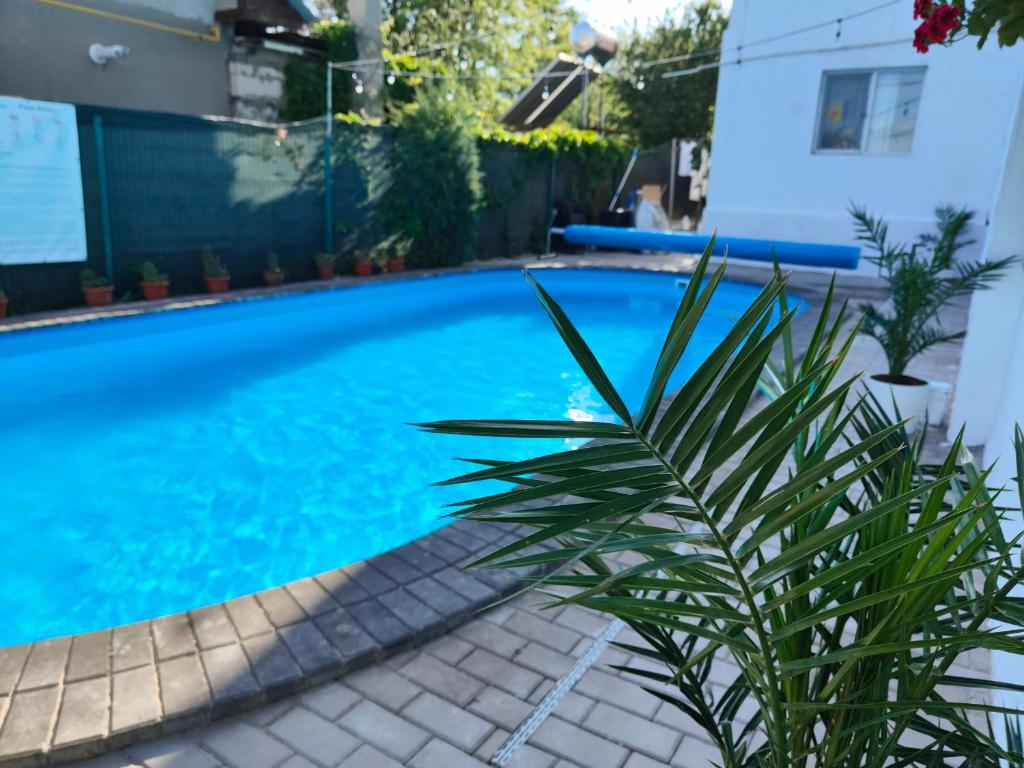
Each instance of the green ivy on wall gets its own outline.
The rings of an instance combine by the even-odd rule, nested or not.
[[[285,103],[280,113],[280,119],[287,121],[296,121],[322,116],[326,113],[326,63],[321,58],[290,57],[284,69],[285,81]],[[326,61],[350,61],[357,58],[356,33],[354,24],[346,20],[340,19],[331,21],[321,21],[312,26],[309,35],[326,43]],[[335,112],[348,112],[351,108],[354,83],[348,73],[339,70],[334,73],[332,84],[333,107]]]

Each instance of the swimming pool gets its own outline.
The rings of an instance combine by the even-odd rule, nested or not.
[[[6,408],[0,423],[3,510],[0,514],[0,554],[6,570],[0,582],[0,646],[93,630],[179,612],[278,585],[386,551],[438,528],[441,504],[457,499],[464,489],[428,485],[460,470],[451,457],[489,455],[476,439],[422,434],[406,424],[452,417],[611,419],[516,270],[495,270],[387,283],[0,335],[0,372]],[[543,269],[537,276],[576,322],[632,408],[636,408],[682,291],[678,275],[611,270]],[[722,284],[677,376],[691,372],[759,291],[754,285]],[[551,442],[505,440],[502,446],[512,460],[553,448]]]

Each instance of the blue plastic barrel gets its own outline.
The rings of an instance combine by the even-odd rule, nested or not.
[[[857,269],[861,248],[852,246],[732,237],[718,235],[712,252],[719,256],[727,254],[731,258],[771,262],[774,253],[779,262],[796,265],[848,269]],[[712,237],[706,234],[620,228],[591,225],[569,225],[564,230],[563,239],[571,244],[631,250],[649,250],[688,253],[702,253]]]

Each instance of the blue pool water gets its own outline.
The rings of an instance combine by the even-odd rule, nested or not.
[[[439,527],[440,505],[458,498],[465,488],[430,488],[427,484],[460,471],[452,456],[525,457],[556,446],[549,441],[488,441],[420,433],[406,423],[446,418],[610,418],[516,270],[501,270],[354,288],[0,336],[0,376],[5,394],[0,436],[3,505],[0,514],[0,646],[113,626],[205,605],[305,577],[393,548]],[[546,269],[537,274],[582,330],[631,407],[636,407],[682,291],[675,276],[638,272]],[[678,375],[697,365],[758,292],[754,286],[723,284]]]

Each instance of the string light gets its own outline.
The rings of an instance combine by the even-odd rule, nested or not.
[[[387,75],[386,81],[390,85],[394,85],[397,79],[393,71]]]
[[[636,90],[644,90],[645,86],[645,80],[642,74],[638,79],[636,83]]]
[[[446,95],[446,99],[450,102],[454,100],[454,94],[452,91],[448,91]]]
[[[363,94],[364,90],[363,82],[357,78],[356,83],[354,90],[356,94]]]
[[[546,100],[550,97],[549,89],[547,83],[544,84],[543,90],[541,94],[541,100]]]

